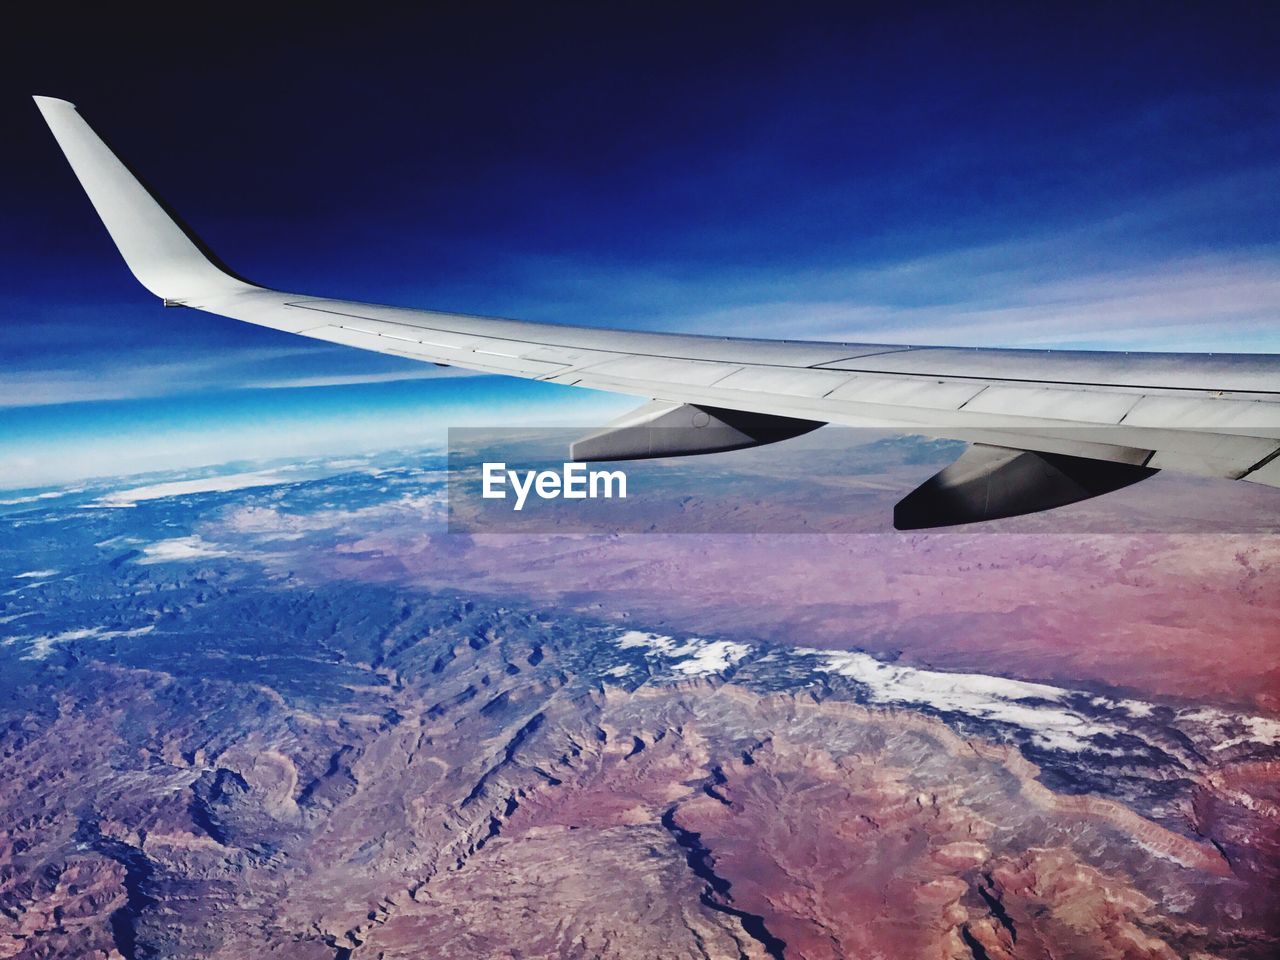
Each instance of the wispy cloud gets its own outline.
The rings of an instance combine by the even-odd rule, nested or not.
[[[459,375],[457,371],[437,368],[402,359],[319,345],[310,350],[306,345],[294,350],[231,348],[200,360],[156,361],[132,355],[107,363],[100,357],[87,358],[81,366],[38,366],[0,371],[0,408],[48,406],[59,404],[154,398],[212,391],[326,387],[430,379]]]
[[[246,389],[296,389],[356,385],[483,375],[476,372],[453,367],[442,369],[427,366],[419,370],[411,370],[377,373],[331,376],[297,377],[251,382],[241,385]]]
[[[940,262],[912,262],[844,276],[823,276],[789,289],[789,298],[691,314],[683,319],[689,328],[707,332],[731,329],[749,336],[812,336],[825,339],[966,345],[1194,351],[1280,352],[1280,261],[1203,258],[1155,263],[1136,268],[1064,278],[1041,279],[1031,271],[1009,271],[990,276],[980,292],[954,289],[976,282],[968,276],[957,282],[954,271],[963,271],[964,258],[951,256]],[[918,283],[932,291],[928,304],[905,303],[892,292],[907,283]],[[857,292],[839,301],[823,295],[842,285]]]
[[[1221,172],[1107,205],[1087,204],[1071,215],[1014,220],[997,240],[989,223],[984,237],[923,224],[881,235],[877,242],[842,242],[837,236],[793,252],[764,236],[742,239],[743,256],[636,262],[565,256],[524,257],[507,264],[501,282],[458,288],[454,298],[476,298],[502,313],[563,322],[768,337],[1005,346],[1191,351],[1280,352],[1280,250],[1273,230],[1259,232],[1241,210],[1258,205],[1270,210],[1280,167],[1273,164]],[[510,291],[495,302],[495,288]]]
[[[1063,235],[1035,237],[862,266],[709,271],[703,274],[601,265],[574,268],[568,294],[557,299],[532,296],[523,303],[526,315],[590,323],[617,323],[638,328],[773,338],[978,346],[1193,351],[1280,352],[1280,251],[1267,249],[1165,257],[1099,265],[1075,232]],[[533,270],[550,278],[570,272],[567,264],[542,263]]]

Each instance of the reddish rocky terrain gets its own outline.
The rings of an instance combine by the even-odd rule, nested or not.
[[[349,540],[322,564],[332,575],[455,589],[465,586],[497,595],[520,594],[596,612],[623,614],[657,628],[668,624],[740,639],[799,643],[836,649],[860,646],[946,669],[990,671],[1028,679],[1099,685],[1145,695],[1242,707],[1280,716],[1280,540],[1274,537],[1140,534],[1122,535],[977,534],[857,535],[623,535],[606,540],[589,537],[460,537],[416,531],[408,522]]]
[[[1264,960],[1280,950],[1280,724],[1276,723],[1277,540],[1270,536],[1166,534],[555,536],[468,537],[442,533],[419,472],[367,477],[142,503],[130,509],[45,511],[0,527],[7,588],[0,595],[0,955],[10,960],[540,958],[1175,958]]]
[[[1016,749],[958,734],[938,718],[794,693],[764,693],[708,677],[621,687],[583,675],[582,635],[567,634],[553,622],[463,607],[422,637],[420,619],[382,641],[381,665],[355,662],[346,703],[300,702],[266,682],[244,689],[148,669],[82,669],[77,698],[61,698],[50,714],[8,728],[3,739],[4,956],[9,957],[696,957],[1263,957],[1280,939],[1280,919],[1273,900],[1274,846],[1243,854],[1248,836],[1276,836],[1274,769],[1254,766],[1216,770],[1198,779],[1194,808],[1208,836],[1166,828],[1107,798],[1054,793]]]

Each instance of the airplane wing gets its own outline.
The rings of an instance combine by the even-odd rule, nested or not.
[[[962,523],[1049,509],[1130,485],[1162,469],[1280,486],[1280,363],[1278,355],[1145,353],[994,349],[750,339],[615,330],[497,319],[330,299],[263,288],[231,272],[140,182],[67,101],[36,96],[38,107],[134,276],[166,305],[187,307],[338,344],[474,370],[636,395],[651,402],[573,447],[575,459],[594,460],[683,455],[733,449],[786,439],[828,423],[892,428],[907,433],[967,440],[973,444],[960,459],[903,499],[894,516],[902,530]]]

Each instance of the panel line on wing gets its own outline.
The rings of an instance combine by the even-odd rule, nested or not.
[[[1249,475],[1261,470],[1280,456],[1280,444],[1276,449],[1253,465],[1246,470],[1242,477],[1248,477]]]
[[[420,338],[404,337],[354,326],[339,324],[331,324],[319,329],[335,328],[336,329],[347,330],[364,335],[379,337],[451,350],[466,351],[466,347],[462,345],[445,343]]]
[[[809,369],[832,369],[831,365],[846,362],[850,360],[858,360],[898,353],[931,349],[927,347],[920,348],[916,347],[905,346],[868,353],[863,353],[810,365]],[[842,371],[846,368],[836,368]]]

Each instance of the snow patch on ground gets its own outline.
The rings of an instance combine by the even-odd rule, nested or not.
[[[620,649],[631,649],[648,647],[660,652],[667,652],[674,648],[675,644],[671,637],[631,630],[624,633],[615,640]]]
[[[1280,745],[1280,721],[1257,716],[1235,716],[1209,707],[1190,711],[1179,712],[1179,719],[1190,718],[1211,728],[1222,738],[1212,745],[1212,750],[1220,751],[1243,744],[1260,743],[1271,745]]]
[[[700,638],[690,638],[678,643],[672,637],[638,631],[626,631],[615,640],[620,649],[634,649],[643,648],[653,652],[649,656],[658,655],[675,662],[671,666],[672,671],[689,676],[697,676],[723,673],[747,655],[752,649],[750,645],[721,640],[713,641]]]
[[[688,657],[674,664],[672,669],[680,673],[693,676],[723,673],[749,653],[751,648],[745,644],[722,641],[691,640],[678,650],[682,653],[689,649]]]
[[[25,590],[37,589],[47,585],[53,581],[46,580],[31,580],[5,592],[3,596],[18,596]]]
[[[228,556],[227,552],[204,540],[196,534],[190,536],[159,541],[142,547],[143,556],[136,561],[141,564],[149,564],[207,558],[212,558]]]
[[[1091,738],[1101,735],[1115,735],[1127,732],[1124,728],[1084,717],[1061,703],[1074,692],[1059,687],[979,674],[932,671],[882,662],[864,653],[803,649],[797,650],[817,657],[824,663],[819,669],[855,680],[868,688],[870,699],[875,702],[926,705],[935,709],[1018,726],[1028,730],[1037,744],[1047,749],[1074,751],[1097,749]]]
[[[77,492],[82,492],[83,488],[79,488],[72,490],[66,490],[48,491],[32,495],[22,496],[9,499],[0,499],[0,506],[10,506],[37,502],[57,498]]]
[[[296,482],[296,477],[285,477],[277,469],[168,482],[117,491],[104,495],[93,502],[92,506],[115,507],[131,507],[142,501],[200,493],[223,492],[292,482]]]
[[[426,521],[443,521],[447,519],[447,491],[442,488],[436,491],[403,495],[397,499],[380,502],[354,509],[328,509],[299,513],[286,512],[275,507],[257,505],[236,507],[225,514],[221,522],[232,534],[246,534],[269,540],[301,540],[308,533],[325,530],[339,530],[358,522],[386,518],[392,522],[411,514]]]
[[[1123,757],[1132,752],[1132,738],[1151,743],[1143,727],[1155,721],[1162,727],[1170,723],[1203,748],[1218,751],[1247,744],[1280,745],[1280,720],[1231,714],[1210,708],[1175,709],[1135,699],[1106,697],[1055,685],[975,673],[936,671],[881,660],[867,653],[799,647],[773,647],[753,661],[755,667],[774,661],[787,662],[802,657],[808,670],[852,679],[865,689],[866,699],[875,704],[927,707],[949,714],[1020,728],[1035,746],[1047,750],[1074,753],[1088,752]],[[749,644],[699,638],[678,639],[661,634],[629,629],[614,638],[618,649],[643,651],[645,659],[671,673],[688,676],[723,674],[752,654],[756,648]],[[1156,711],[1173,715],[1157,722]],[[624,668],[613,668],[612,675],[624,675]]]
[[[153,624],[126,630],[108,630],[101,628],[84,628],[65,631],[55,634],[29,638],[30,645],[22,660],[41,660],[47,658],[57,645],[65,642],[85,639],[104,640],[122,637],[134,637],[148,634],[154,630]],[[11,642],[21,638],[14,638]]]

